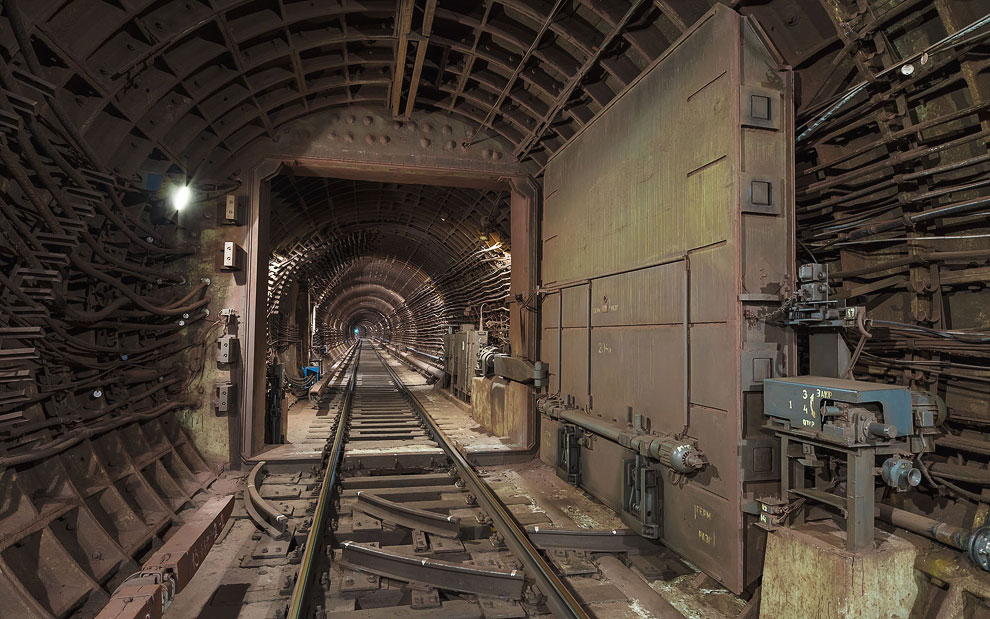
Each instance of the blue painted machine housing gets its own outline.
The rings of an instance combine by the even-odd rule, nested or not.
[[[771,417],[787,420],[793,429],[819,433],[822,429],[821,409],[823,402],[839,402],[857,405],[877,403],[882,411],[882,422],[895,426],[900,437],[914,434],[914,421],[912,403],[912,392],[906,387],[861,381],[815,376],[801,376],[799,377],[764,379],[764,414]]]

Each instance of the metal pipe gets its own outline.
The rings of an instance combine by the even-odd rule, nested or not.
[[[413,366],[420,371],[434,377],[439,380],[443,378],[444,374],[443,370],[409,355],[401,351],[391,344],[383,343],[383,345],[392,355]]]
[[[839,235],[838,239],[844,241],[862,238],[883,232],[921,223],[942,217],[957,215],[983,207],[990,204],[990,195],[947,205],[922,211],[911,215],[906,215],[902,218],[881,222],[855,230],[845,235]]]
[[[683,256],[684,270],[683,299],[683,394],[684,401],[683,420],[683,432],[686,432],[689,425],[690,415],[690,324],[689,320],[690,302],[690,262],[688,254]]]
[[[958,527],[901,509],[884,504],[880,504],[877,508],[877,514],[880,519],[895,526],[929,538],[944,544],[964,551],[968,550],[971,534],[969,530]]]
[[[984,571],[990,571],[990,526],[983,526],[970,530],[955,526],[887,505],[881,504],[877,506],[877,517],[895,526],[921,535],[962,551],[966,554],[970,561]]]
[[[557,292],[558,298],[558,313],[557,336],[557,355],[556,360],[557,366],[555,369],[557,373],[558,394],[562,388],[562,339],[563,293],[562,289]],[[548,381],[548,391],[549,389],[549,379]]]
[[[936,462],[927,464],[930,473],[933,477],[953,480],[985,486],[990,486],[990,470],[961,465],[956,465],[949,463]],[[944,445],[941,440],[936,440],[936,444],[940,445]]]
[[[590,280],[587,282],[588,290],[588,294],[587,298],[588,302],[586,319],[587,321],[587,352],[586,375],[586,405],[589,410],[593,408],[591,383],[592,379],[592,357],[593,351],[591,318],[592,314],[592,284]]]
[[[645,433],[641,427],[622,426],[603,420],[595,418],[579,410],[555,404],[542,398],[538,403],[539,410],[554,418],[573,424],[647,457],[657,460],[680,473],[689,473],[705,467],[704,454],[688,441],[672,436]]]

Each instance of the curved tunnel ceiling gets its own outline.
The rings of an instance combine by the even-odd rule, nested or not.
[[[376,103],[405,119],[419,110],[441,110],[458,116],[474,126],[479,139],[496,135],[508,141],[516,158],[542,163],[629,85],[713,4],[715,0],[574,0],[551,2],[547,0],[320,0],[5,0],[5,7],[20,9],[25,19],[12,27],[29,37],[69,119],[81,130],[97,158],[125,175],[170,169],[191,174],[205,165],[219,165],[252,143],[275,140],[279,127],[324,108]],[[818,2],[734,0],[726,3],[757,15],[788,61],[799,70],[823,65],[831,70],[807,74],[802,90],[827,95],[856,73],[852,58],[831,59],[842,47],[828,14]]]
[[[295,122],[313,118],[327,108],[362,106],[399,121],[428,113],[448,114],[472,128],[466,137],[509,145],[513,157],[534,172],[628,87],[714,4],[714,0],[104,0],[4,0],[2,26],[7,57],[50,83],[65,125],[74,129],[91,159],[128,178],[153,171],[195,175],[199,170],[229,170],[249,153],[277,150],[279,137]],[[885,102],[895,95],[882,71],[917,48],[921,41],[934,42],[978,17],[978,2],[859,1],[719,0],[756,18],[787,64],[795,68],[799,126],[855,84],[865,80]],[[381,265],[409,262],[432,277],[471,248],[473,232],[454,231],[443,239],[435,222],[421,217],[352,219],[333,231],[319,223],[320,180],[297,180],[302,187],[275,187],[300,208],[280,219],[275,269],[284,274],[300,272],[303,253],[317,261],[309,268],[323,293],[347,284],[346,265],[359,256],[382,255]],[[821,133],[798,150],[799,168],[846,144]],[[963,71],[946,69],[966,78],[972,101],[985,100],[985,73],[977,67]],[[813,182],[809,209],[836,199],[831,193],[844,191],[842,184],[829,184],[824,195]],[[272,303],[277,309],[288,277],[276,278]],[[835,173],[826,167],[808,172],[819,177]],[[455,192],[449,199],[468,203],[472,198]],[[919,72],[918,80],[929,80],[930,70]],[[449,248],[430,243],[441,238]],[[382,211],[393,207],[379,199]]]
[[[97,169],[108,168],[129,180],[148,172],[196,175],[197,171],[232,170],[250,153],[277,151],[279,136],[330,107],[362,106],[399,121],[428,113],[447,114],[473,128],[465,136],[509,146],[514,159],[538,175],[546,161],[642,75],[717,0],[219,0],[4,0],[2,27],[7,57],[51,84],[40,88],[56,98],[60,123],[69,128]],[[875,132],[879,166],[898,145],[883,136],[894,129],[894,141],[910,140],[911,132],[896,131],[915,107],[930,105],[947,87],[955,90],[952,110],[969,103],[978,115],[965,120],[966,132],[986,121],[981,103],[987,99],[985,62],[958,59],[971,41],[909,78],[919,94],[901,102],[887,68],[981,16],[980,2],[720,0],[744,14],[754,16],[785,62],[794,68],[799,132],[858,82],[869,84],[870,105],[851,109],[837,120],[850,134],[819,132],[798,146],[799,196],[808,210],[830,218],[829,206],[845,193],[843,170],[856,159],[829,157],[865,132]],[[450,235],[453,254],[432,251],[427,239],[436,228],[428,220],[359,220],[319,238],[304,231],[311,221],[304,198],[301,212],[286,220],[281,242],[301,246],[299,253],[337,257],[312,271],[342,275],[328,265],[344,268],[352,257],[381,254],[388,261],[411,261],[433,277],[446,259],[470,248],[469,236]],[[298,272],[303,262],[286,254],[274,261],[283,273]],[[275,308],[288,277],[275,280]],[[319,186],[303,188],[302,196],[312,196]],[[936,86],[940,71],[949,81]]]

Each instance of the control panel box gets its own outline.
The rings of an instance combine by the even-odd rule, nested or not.
[[[480,374],[479,369],[479,354],[482,348],[488,344],[488,331],[477,330],[473,324],[465,324],[460,326],[460,331],[449,333],[444,337],[445,355],[445,371],[450,389],[457,396],[466,401],[470,401],[472,386],[472,379]]]

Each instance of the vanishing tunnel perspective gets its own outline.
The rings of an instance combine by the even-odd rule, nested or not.
[[[509,617],[753,619],[989,618],[990,596],[990,0],[0,0],[0,619],[344,619]]]

